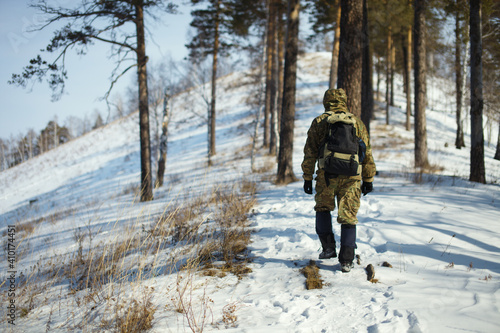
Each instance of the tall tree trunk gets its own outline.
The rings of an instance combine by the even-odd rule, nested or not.
[[[338,66],[339,51],[340,39],[340,31],[341,9],[341,5],[339,0],[337,5],[336,20],[336,26],[334,32],[334,41],[332,51],[332,56],[330,76],[329,85],[329,89],[334,89],[337,82]]]
[[[463,82],[462,73],[462,66],[461,62],[462,48],[462,42],[460,24],[460,10],[457,8],[461,1],[457,0],[456,3],[457,4],[455,21],[456,25],[455,32],[455,62],[456,84],[456,120],[457,126],[455,146],[458,150],[465,146],[463,128],[462,111],[463,106],[462,103],[463,99],[462,80]],[[464,63],[465,66],[465,60]]]
[[[218,53],[219,45],[219,28],[220,22],[221,0],[218,0],[216,6],[215,29],[214,44],[213,51],[212,74],[211,99],[211,104],[209,118],[209,136],[208,159],[208,164],[211,165],[212,163],[211,157],[216,154],[216,92],[217,70]]]
[[[295,107],[296,81],[298,46],[299,23],[300,0],[288,0],[286,46],[285,57],[284,80],[284,90],[281,129],[278,161],[277,184],[286,184],[297,180],[293,172],[293,147],[294,129]]]
[[[152,181],[150,135],[149,124],[149,112],[147,78],[147,71],[146,67],[147,61],[145,43],[143,5],[143,1],[138,1],[135,6],[136,12],[137,51],[138,74],[139,96],[140,139],[141,153],[141,202],[153,200],[153,188]]]
[[[267,27],[263,37],[264,40],[263,45],[264,49],[263,50],[260,64],[260,68],[258,78],[259,85],[258,100],[258,112],[256,117],[254,131],[252,147],[251,154],[251,171],[254,172],[256,171],[255,166],[255,155],[257,148],[258,132],[260,125],[261,115],[264,108],[263,99],[265,103],[265,87],[263,81],[265,77],[266,69],[267,43],[267,36],[268,38]]]
[[[349,111],[357,116],[361,116],[361,92],[362,70],[362,45],[363,41],[362,32],[362,23],[363,19],[362,4],[362,0],[341,0],[341,28],[339,52],[338,75],[337,87],[345,89],[348,98],[347,105]]]
[[[379,102],[380,100],[380,87],[381,79],[382,73],[381,75],[382,68],[381,59],[380,55],[377,55],[377,66],[376,64],[377,78],[376,89],[377,93],[376,98]]]
[[[157,175],[157,182],[156,186],[159,187],[163,186],[164,177],[164,173],[166,165],[167,152],[168,142],[168,135],[169,113],[169,106],[168,108],[169,96],[165,91],[164,97],[163,110],[162,133],[160,139],[159,150],[159,157]]]
[[[429,166],[428,157],[426,122],[426,116],[425,112],[426,104],[426,47],[425,40],[426,36],[425,17],[426,2],[429,0],[414,0],[414,26],[415,32],[414,37],[414,59],[415,91],[414,95],[415,101],[415,128],[414,132],[415,140],[415,167],[420,168],[425,168]]]
[[[391,64],[392,66],[391,60],[392,38],[392,28],[393,27],[389,26],[388,30],[386,50],[386,125],[389,125],[390,121],[390,111],[391,99],[390,101],[391,95]]]
[[[275,8],[274,4],[274,0],[268,0],[267,13],[267,54],[266,61],[267,65],[266,70],[266,92],[265,99],[264,122],[264,137],[263,144],[264,148],[268,148],[270,144],[271,114],[273,109],[275,88],[273,86],[273,62],[275,46],[275,16],[274,12]]]
[[[367,129],[370,133],[370,122],[373,115],[374,99],[373,100],[372,59],[370,44],[368,26],[368,15],[367,0],[363,0],[363,36],[364,40],[363,47],[363,57],[362,80],[362,90],[361,113],[361,118]]]
[[[277,29],[277,5],[275,1],[272,1],[270,7],[270,19],[274,22],[271,24],[272,48],[271,67],[270,96],[270,107],[271,117],[270,128],[270,132],[269,155],[276,155],[277,139],[277,101],[278,61],[278,47],[277,42],[278,38]]]
[[[278,121],[278,134],[281,130],[281,122],[282,108],[283,98],[284,70],[285,36],[285,29],[286,27],[284,19],[283,21],[284,11],[284,6],[279,6],[278,9],[277,19],[278,25],[277,27],[278,31],[278,80],[277,93],[278,97],[277,99]]]
[[[395,67],[396,49],[394,41],[394,38],[392,38],[391,43],[391,57],[390,59],[391,63],[390,70],[391,68],[390,75],[391,84],[390,93],[390,104],[391,106],[395,106],[394,99],[394,79]]]
[[[482,61],[482,42],[481,19],[481,0],[470,0],[470,32],[471,54],[470,67],[471,65],[471,107],[470,111],[471,117],[471,140],[470,171],[470,181],[485,183],[484,147],[483,118]]]
[[[412,28],[409,24],[407,31],[406,38],[403,38],[403,44],[404,66],[404,71],[405,75],[404,76],[406,99],[406,130],[409,131],[411,130],[411,58],[412,32]]]

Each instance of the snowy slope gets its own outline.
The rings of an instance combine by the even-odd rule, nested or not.
[[[375,192],[363,197],[358,217],[358,251],[362,261],[348,274],[341,273],[336,260],[317,260],[325,285],[323,289],[306,290],[300,269],[319,254],[319,243],[314,231],[314,199],[303,192],[301,182],[279,187],[262,180],[251,220],[253,271],[241,280],[231,274],[224,277],[188,276],[168,271],[132,285],[120,297],[126,300],[144,294],[145,287],[154,288],[153,301],[157,307],[152,332],[191,332],[186,316],[172,309],[173,291],[181,278],[192,283],[191,298],[195,314],[208,310],[205,320],[204,331],[259,332],[291,331],[298,332],[499,332],[500,328],[498,317],[500,304],[500,224],[500,162],[492,159],[495,147],[486,147],[487,186],[468,182],[469,151],[454,149],[454,114],[439,84],[433,84],[428,88],[431,108],[427,113],[429,160],[440,172],[420,175],[413,168],[413,133],[404,130],[404,115],[400,108],[391,108],[391,125],[385,125],[385,114],[378,110],[372,125],[372,144],[379,174],[374,181]],[[134,197],[140,174],[137,114],[117,121],[23,164],[0,173],[0,227],[6,231],[7,225],[40,219],[27,242],[27,251],[18,261],[18,271],[33,269],[40,257],[54,258],[76,252],[75,231],[78,227],[98,230],[94,243],[119,236],[127,226],[138,229],[161,214],[172,201],[182,201],[197,193],[203,193],[214,185],[235,183],[240,179],[259,179],[260,175],[250,175],[249,147],[254,115],[244,102],[249,90],[244,73],[235,73],[220,79],[217,126],[217,155],[211,168],[206,168],[206,127],[203,123],[203,105],[196,90],[174,99],[165,187],[154,191],[156,200],[150,203],[136,203]],[[94,323],[106,313],[105,303],[98,303],[95,309],[81,309],[63,284],[50,287],[43,296],[49,298],[25,317],[17,318],[14,332],[65,331],[70,327],[83,331],[99,330]],[[329,55],[322,52],[304,55],[299,62],[298,87],[294,150],[294,171],[299,178],[306,133],[312,119],[322,112],[321,101],[327,82]],[[374,266],[378,283],[368,283],[364,269],[369,263]],[[229,308],[236,318],[232,326],[223,320]],[[0,263],[1,280],[8,278],[6,260]],[[270,159],[261,155],[257,161],[264,165]],[[5,321],[0,324],[3,330],[13,328]],[[337,239],[341,228],[335,222],[334,229]],[[393,268],[380,266],[386,260]],[[1,312],[4,319],[7,311],[3,305]]]

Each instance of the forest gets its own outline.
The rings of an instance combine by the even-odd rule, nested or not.
[[[386,123],[391,121],[389,109],[394,103],[395,89],[403,89],[406,99],[406,130],[415,132],[415,167],[428,168],[425,117],[427,79],[444,78],[456,83],[449,88],[456,114],[456,149],[471,149],[471,180],[484,183],[484,155],[485,133],[491,133],[491,127],[500,125],[500,102],[497,92],[500,81],[500,4],[492,0],[475,1],[457,0],[358,0],[354,1],[324,0],[291,1],[275,0],[246,1],[242,0],[191,0],[191,38],[185,46],[189,49],[189,58],[179,62],[167,60],[148,64],[144,17],[160,21],[168,14],[176,15],[177,5],[171,1],[84,1],[70,8],[42,0],[30,5],[47,16],[47,23],[38,29],[50,29],[52,23],[64,23],[63,29],[56,29],[43,54],[33,58],[20,74],[13,74],[9,83],[25,87],[31,82],[46,80],[53,92],[53,99],[61,98],[70,69],[65,67],[65,56],[72,51],[83,54],[94,42],[109,43],[116,66],[108,92],[103,92],[108,104],[107,117],[97,110],[83,118],[73,117],[60,121],[55,116],[39,134],[32,129],[18,135],[0,139],[0,171],[10,168],[97,128],[136,111],[140,112],[141,171],[142,201],[152,199],[152,187],[164,182],[161,174],[154,184],[150,164],[165,160],[168,131],[168,100],[172,96],[210,81],[211,89],[200,93],[206,105],[207,143],[207,164],[216,153],[217,79],[229,73],[243,62],[230,56],[236,52],[245,56],[245,66],[255,69],[254,88],[247,101],[255,108],[256,120],[255,136],[261,130],[263,137],[263,148],[278,159],[278,182],[287,183],[296,179],[287,161],[293,146],[293,127],[297,55],[312,51],[328,51],[332,58],[329,79],[330,88],[344,88],[349,96],[350,110],[361,117],[369,129],[375,100],[386,102]],[[137,78],[124,96],[111,94],[113,86],[124,74],[137,68]],[[471,147],[465,147],[464,134],[469,130],[471,135]],[[307,20],[308,31],[299,31],[299,20]],[[402,87],[395,86],[393,78],[400,74],[404,83]],[[500,138],[496,138],[497,152],[494,159],[500,159]],[[488,145],[495,140],[487,134]]]
[[[499,106],[495,92],[499,82],[500,6],[497,1],[433,0],[266,0],[188,0],[190,31],[185,46],[190,52],[185,60],[154,59],[149,32],[153,24],[179,14],[178,1],[142,0],[36,0],[31,4],[47,19],[41,27],[53,33],[45,48],[23,68],[12,68],[11,84],[29,89],[48,84],[54,101],[71,96],[71,80],[76,79],[68,58],[79,55],[83,64],[90,57],[88,50],[100,43],[108,48],[112,67],[108,88],[101,93],[109,108],[67,119],[51,118],[41,131],[31,130],[1,141],[0,212],[6,259],[0,263],[0,331],[31,332],[88,332],[279,332],[497,332],[500,270],[498,213],[500,209]],[[314,198],[304,191],[300,167],[311,121],[324,112],[322,97],[329,87],[346,89],[350,110],[361,117],[370,131],[370,142],[377,171],[370,194],[360,197],[356,241],[356,259],[351,272],[346,275],[337,259],[317,259],[321,249],[316,232]],[[341,242],[342,226],[333,222],[334,237]],[[125,91],[117,91],[119,81],[133,78]]]

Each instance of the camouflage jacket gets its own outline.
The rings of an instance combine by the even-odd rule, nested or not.
[[[348,111],[345,102],[345,92],[341,89],[330,89],[325,93],[325,97],[323,101],[326,111],[321,115],[314,119],[307,134],[307,139],[304,148],[304,158],[302,164],[303,176],[304,180],[312,180],[319,154],[328,134],[329,125],[326,119],[332,112],[341,111]],[[368,132],[364,124],[359,117],[355,117],[356,121],[355,125],[357,136],[363,140],[366,145],[366,156],[362,164],[362,171],[361,175],[353,176],[338,176],[342,178],[361,179],[366,182],[372,182],[376,172],[376,168],[373,157]]]

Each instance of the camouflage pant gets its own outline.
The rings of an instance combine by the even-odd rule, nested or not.
[[[337,223],[356,225],[358,221],[357,218],[357,213],[360,207],[361,185],[361,181],[356,179],[344,178],[339,177],[329,179],[329,186],[327,187],[323,170],[318,170],[316,181],[316,193],[315,198],[316,204],[314,208],[317,211],[332,211],[336,208],[335,199],[337,199],[338,209]]]

